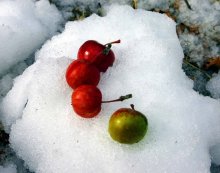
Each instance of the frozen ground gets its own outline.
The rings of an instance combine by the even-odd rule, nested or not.
[[[36,56],[37,61],[15,80],[14,86],[4,99],[1,105],[1,117],[6,130],[10,133],[10,143],[15,152],[23,159],[30,169],[37,173],[52,172],[106,172],[194,172],[205,173],[210,171],[211,161],[220,164],[219,152],[220,130],[219,124],[220,118],[220,104],[218,100],[200,95],[193,90],[193,82],[183,73],[182,66],[183,52],[176,34],[175,23],[165,15],[141,10],[134,10],[127,6],[114,6],[109,9],[106,17],[100,17],[93,15],[80,22],[68,22],[63,33],[55,37],[44,45]],[[111,99],[127,93],[132,93],[134,97],[130,100],[122,103],[103,105],[102,111],[97,118],[86,120],[78,117],[73,111],[70,103],[71,91],[65,81],[65,71],[71,59],[75,58],[80,44],[89,39],[94,39],[104,44],[113,40],[122,39],[122,44],[112,47],[117,57],[114,66],[102,75],[102,79],[99,85],[105,100]],[[121,107],[128,107],[130,103],[135,104],[136,109],[147,115],[149,122],[149,130],[147,136],[140,143],[130,146],[118,144],[111,139],[107,131],[108,121],[112,112]]]
[[[207,90],[209,90],[213,98],[219,99],[220,97],[220,73],[216,74],[207,84]]]

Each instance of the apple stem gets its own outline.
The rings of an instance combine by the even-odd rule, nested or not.
[[[120,38],[119,40],[113,41],[108,43],[103,46],[106,46],[111,44],[120,43],[121,42]]]
[[[120,39],[106,44],[105,45],[104,44],[105,48],[102,52],[104,55],[108,55],[109,52],[112,46],[112,44],[119,43],[122,41]]]
[[[134,104],[130,104],[130,105],[132,109],[132,110],[136,110],[134,108]]]
[[[129,95],[121,96],[117,99],[108,101],[102,101],[102,103],[108,103],[113,102],[124,101],[124,100],[132,98],[132,94],[127,94]]]

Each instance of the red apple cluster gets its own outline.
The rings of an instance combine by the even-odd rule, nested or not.
[[[75,59],[68,67],[66,73],[66,80],[69,86],[74,90],[72,94],[72,105],[75,112],[80,116],[84,118],[91,118],[96,116],[101,110],[101,104],[106,103],[120,101],[131,98],[132,97],[131,93],[125,96],[122,96],[117,99],[109,101],[102,101],[102,93],[97,87],[100,80],[100,72],[106,72],[108,68],[112,66],[114,62],[115,58],[113,51],[111,49],[112,43],[120,43],[120,40],[119,40],[103,45],[93,40],[89,40],[84,43],[79,49],[76,61]],[[126,108],[122,108],[113,113],[109,121],[109,126],[108,130],[111,137],[115,140],[121,143],[130,144],[136,143],[140,141],[145,135],[147,131],[148,123],[147,118],[143,114],[139,112],[134,109],[134,105],[130,105],[132,109]]]
[[[119,40],[103,45],[93,40],[88,40],[80,47],[77,55],[77,59],[72,62],[68,67],[66,73],[66,80],[69,86],[74,90],[72,94],[72,105],[75,112],[82,117],[87,118],[91,118],[97,115],[101,111],[102,95],[101,91],[97,87],[100,80],[100,72],[106,72],[108,68],[112,66],[116,57],[111,49],[112,44],[116,43],[120,43],[120,40]]]

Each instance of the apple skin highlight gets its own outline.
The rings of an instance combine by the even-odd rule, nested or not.
[[[81,60],[85,60],[96,66],[99,70],[101,72],[106,72],[108,68],[112,66],[115,60],[115,56],[112,50],[111,49],[111,45],[116,43],[120,43],[120,40],[119,40],[105,44],[106,45],[103,45],[94,40],[89,40],[82,44],[82,45],[79,49],[77,56],[77,58]]]

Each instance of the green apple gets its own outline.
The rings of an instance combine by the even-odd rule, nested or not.
[[[127,144],[131,144],[139,142],[145,135],[147,131],[148,125],[148,121],[146,117],[142,113],[135,110],[134,109],[132,105],[132,109],[130,108],[122,108],[113,113],[109,121],[109,126],[108,130],[111,137],[115,140],[121,143]]]

